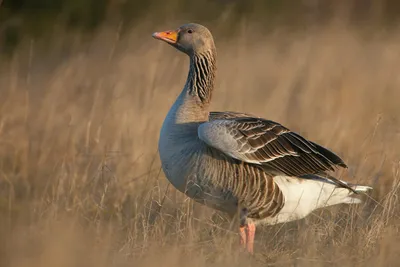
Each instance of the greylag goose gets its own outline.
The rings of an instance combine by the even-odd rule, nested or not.
[[[234,216],[239,220],[241,245],[252,254],[256,224],[273,224],[286,222],[303,218],[316,209],[342,203],[361,203],[360,199],[356,197],[356,193],[368,191],[372,187],[350,184],[330,176],[325,172],[335,170],[336,166],[347,168],[342,159],[327,149],[306,139],[278,123],[243,113],[229,112],[210,112],[209,108],[215,83],[216,63],[216,50],[212,35],[206,27],[191,23],[182,26],[175,30],[154,33],[152,37],[166,42],[189,56],[190,62],[188,77],[183,89],[168,113],[161,128],[159,142],[159,153],[163,170],[167,178],[174,187],[196,201]]]

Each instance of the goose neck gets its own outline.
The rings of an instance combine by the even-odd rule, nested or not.
[[[188,76],[187,81],[185,87],[189,95],[194,97],[198,100],[200,104],[208,107],[211,100],[215,82],[216,62],[216,55],[215,50],[210,50],[200,53],[196,53],[190,56],[190,67]]]

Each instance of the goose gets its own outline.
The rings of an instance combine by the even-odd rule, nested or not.
[[[189,70],[186,82],[181,92],[167,114],[161,128],[158,146],[162,168],[166,177],[175,188],[197,202],[226,213],[238,220],[240,241],[244,250],[253,255],[256,225],[261,224],[271,225],[301,219],[317,209],[342,203],[353,204],[362,202],[356,194],[369,191],[372,187],[351,184],[328,175],[327,171],[333,171],[339,167],[348,168],[343,160],[331,151],[305,138],[276,122],[247,114],[236,112],[210,112],[209,108],[215,84],[216,64],[216,49],[211,32],[204,26],[192,22],[173,30],[152,33],[154,38],[165,42],[189,56],[190,60]]]

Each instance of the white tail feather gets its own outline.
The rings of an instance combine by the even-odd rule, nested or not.
[[[356,185],[351,186],[352,190],[353,189],[358,193],[362,192],[366,192],[373,189],[372,187],[368,186]]]
[[[362,203],[362,200],[358,198],[357,199],[357,195],[353,193],[354,194],[351,194],[345,198],[344,198],[342,203],[351,204],[357,204]],[[358,193],[364,193],[370,191],[368,190],[372,190],[372,187],[368,186],[356,185],[352,185],[351,188]]]
[[[285,176],[275,176],[274,180],[281,190],[285,198],[285,204],[281,211],[273,218],[265,220],[264,223],[271,224],[286,222],[303,218],[315,210],[321,208],[343,203],[348,204],[357,204],[363,202],[351,190],[344,188],[340,188],[328,181],[326,182],[320,179],[303,179]],[[371,187],[359,185],[350,185],[357,193],[366,192],[372,189]]]
[[[362,203],[362,200],[354,197],[349,196],[351,197],[348,197],[344,198],[342,203],[349,204],[358,204]]]

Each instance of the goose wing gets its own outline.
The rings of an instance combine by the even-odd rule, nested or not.
[[[271,170],[290,176],[295,176],[300,177],[304,175],[316,174],[320,174],[327,171],[333,171],[336,166],[347,167],[343,160],[332,152],[325,148],[317,144],[307,140],[298,134],[290,130],[278,123],[260,118],[254,117],[248,114],[231,112],[211,112],[209,121],[201,124],[198,129],[198,137],[210,146],[233,158],[247,163],[259,165],[264,168]]]

